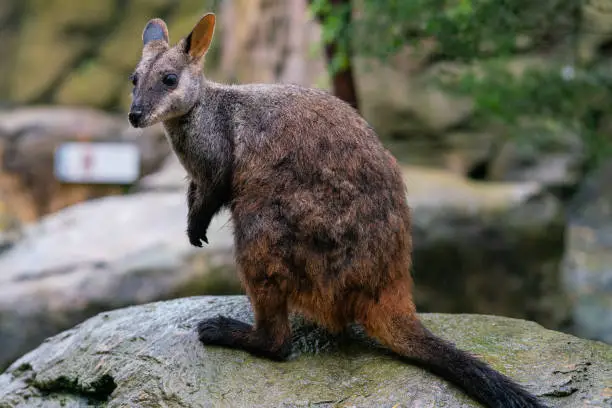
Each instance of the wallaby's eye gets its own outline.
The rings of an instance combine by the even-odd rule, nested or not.
[[[131,74],[129,78],[133,85],[134,86],[136,86],[138,82],[138,78],[136,74]]]
[[[168,74],[164,76],[162,80],[163,84],[169,87],[174,87],[177,85],[178,81],[178,76],[175,74]]]

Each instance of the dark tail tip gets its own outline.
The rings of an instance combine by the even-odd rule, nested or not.
[[[436,336],[423,327],[424,331],[418,338],[418,342],[414,336],[411,340],[413,353],[404,357],[460,387],[470,397],[490,408],[548,408],[545,404],[514,381],[492,368],[484,362],[457,348],[452,344]]]

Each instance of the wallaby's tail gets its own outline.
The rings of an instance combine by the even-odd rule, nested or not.
[[[404,345],[403,356],[408,359],[412,360],[463,389],[469,396],[491,408],[544,408],[545,406],[518,384],[509,378],[492,368],[482,361],[457,348],[452,344],[434,335],[422,326],[422,333],[413,337]]]
[[[363,323],[368,334],[404,358],[425,368],[461,388],[469,396],[490,408],[547,408],[544,404],[514,381],[492,368],[484,362],[457,348],[452,344],[436,336],[423,326],[414,313],[408,313],[397,316],[397,304],[393,306],[383,303],[369,309],[367,317]]]

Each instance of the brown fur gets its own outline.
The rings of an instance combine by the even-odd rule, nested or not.
[[[288,316],[291,311],[301,312],[333,332],[338,332],[354,321],[363,325],[368,334],[403,357],[420,363],[462,387],[468,394],[492,407],[536,407],[543,406],[509,379],[429,332],[419,321],[412,297],[410,212],[406,200],[406,190],[400,168],[366,121],[350,106],[325,91],[290,85],[253,85],[225,86],[207,81],[200,72],[202,49],[192,52],[192,44],[209,44],[215,20],[205,16],[184,41],[171,48],[164,38],[167,28],[149,24],[141,61],[135,71],[136,83],[130,120],[134,126],[145,127],[162,120],[171,145],[191,178],[188,195],[189,215],[187,233],[191,244],[201,246],[211,219],[222,207],[230,208],[235,227],[235,247],[240,276],[255,312],[255,326],[226,317],[203,320],[197,327],[202,343],[236,348],[277,360],[285,360],[291,353],[291,332]],[[162,84],[169,72],[180,76],[176,87]]]

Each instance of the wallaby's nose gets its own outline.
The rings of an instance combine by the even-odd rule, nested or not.
[[[133,127],[138,127],[139,124],[142,118],[143,114],[142,110],[131,110],[128,116],[129,121]]]

